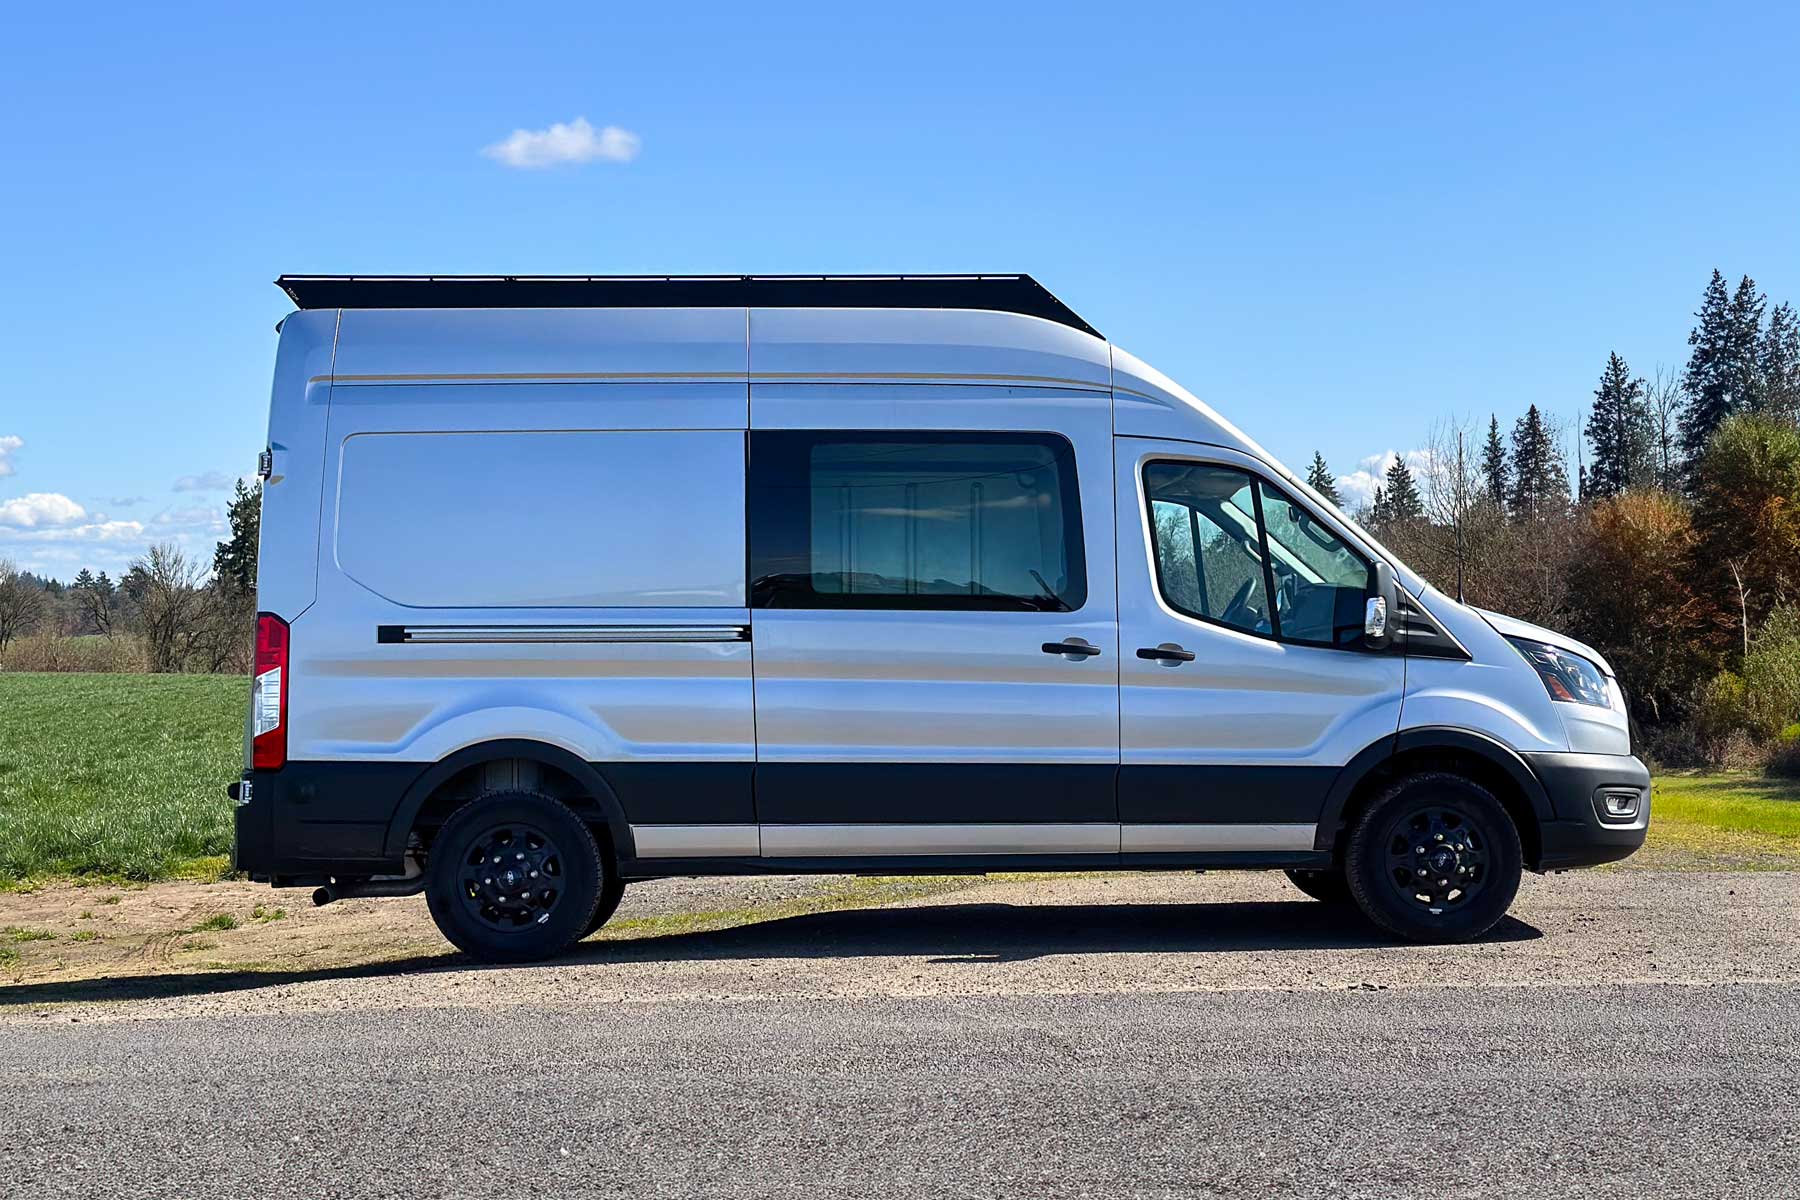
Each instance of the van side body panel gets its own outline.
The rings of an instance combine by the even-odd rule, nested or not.
[[[269,427],[274,466],[264,493],[259,606],[291,622],[286,767],[254,773],[254,808],[239,808],[239,857],[255,875],[286,880],[397,873],[437,789],[501,761],[554,772],[586,799],[632,878],[688,872],[989,870],[998,867],[1326,867],[1356,783],[1407,747],[1472,746],[1514,772],[1547,830],[1543,861],[1574,864],[1627,854],[1643,825],[1592,831],[1594,788],[1635,786],[1636,775],[1599,754],[1620,737],[1611,716],[1561,713],[1512,646],[1475,612],[1440,596],[1233,425],[1149,365],[1070,325],[1015,313],[934,309],[332,309],[294,313],[282,327]],[[1078,511],[1085,589],[1058,612],[1063,581],[1047,567],[1042,594],[992,589],[983,571],[908,573],[910,604],[786,607],[752,587],[757,445],[817,446],[818,432],[884,435],[952,465],[955,438],[1056,437],[1072,451],[1074,499],[1034,489],[1057,465],[1000,457],[964,505],[915,503],[940,477],[907,492],[905,521],[938,522],[933,564],[1001,493],[1040,513]],[[1148,456],[1192,458],[1262,474],[1368,557],[1384,559],[1474,658],[1466,662],[1281,642],[1182,615],[1160,599],[1139,477]],[[847,594],[885,549],[851,552],[865,508],[830,506],[831,484],[813,489],[809,513],[842,512],[841,579],[814,565],[812,598]],[[845,492],[889,486],[855,463],[838,467]],[[1173,642],[1196,652],[1185,664],[1135,653]],[[967,597],[963,608],[917,602],[938,594]],[[970,565],[993,552],[971,531]],[[870,567],[878,593],[895,575]]]
[[[288,778],[272,793],[274,836],[292,860],[393,861],[392,826],[404,794],[438,764],[515,745],[543,748],[526,757],[589,765],[627,821],[704,821],[751,825],[755,744],[742,550],[745,395],[743,313],[548,312],[346,312],[335,411],[322,427],[324,499],[314,513],[318,602],[292,624]]]

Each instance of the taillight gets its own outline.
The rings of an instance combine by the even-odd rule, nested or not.
[[[259,613],[256,621],[255,654],[252,697],[252,717],[253,739],[252,764],[255,769],[276,769],[284,766],[287,756],[287,712],[289,649],[289,627],[281,618],[269,613]]]

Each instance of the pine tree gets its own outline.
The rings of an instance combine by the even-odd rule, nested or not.
[[[1759,350],[1758,363],[1761,386],[1758,398],[1762,410],[1792,418],[1800,418],[1800,321],[1790,303],[1783,303],[1771,311]]]
[[[1714,430],[1730,412],[1732,403],[1730,362],[1729,299],[1723,277],[1716,267],[1705,291],[1695,327],[1689,332],[1688,343],[1692,349],[1683,377],[1686,405],[1681,415],[1683,449],[1690,461],[1698,458]]]
[[[1581,499],[1610,497],[1647,482],[1652,472],[1651,453],[1652,430],[1644,380],[1632,376],[1627,365],[1616,352],[1609,355],[1585,430],[1594,448],[1593,463],[1583,474]]]
[[[1498,510],[1505,511],[1510,489],[1508,460],[1505,446],[1501,437],[1496,414],[1491,416],[1489,429],[1484,449],[1481,467],[1486,498]]]
[[[1385,521],[1397,524],[1411,523],[1423,520],[1425,513],[1423,500],[1404,458],[1397,456],[1386,472],[1385,483],[1381,493],[1381,502],[1385,509]]]
[[[1730,343],[1734,404],[1734,411],[1754,411],[1761,407],[1761,380],[1758,360],[1762,339],[1762,319],[1766,306],[1766,297],[1758,291],[1755,283],[1749,276],[1743,276],[1735,291],[1729,312]]]
[[[217,544],[213,564],[215,576],[241,596],[250,596],[255,587],[260,518],[260,485],[251,489],[240,479],[227,509],[231,533],[229,540]]]
[[[1716,268],[1706,289],[1695,326],[1688,338],[1692,351],[1682,380],[1687,403],[1681,418],[1683,445],[1690,467],[1698,463],[1712,435],[1725,418],[1755,403],[1760,322],[1765,301],[1748,275],[1741,279],[1734,295],[1728,295],[1723,276]]]
[[[1534,403],[1515,425],[1512,438],[1510,511],[1517,520],[1534,521],[1560,514],[1566,510],[1569,498],[1566,462],[1546,421]]]
[[[1320,453],[1316,451],[1308,469],[1306,481],[1311,488],[1335,506],[1342,507],[1342,498],[1336,487],[1334,478],[1328,466]]]

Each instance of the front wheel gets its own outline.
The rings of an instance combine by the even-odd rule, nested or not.
[[[615,873],[608,873],[600,892],[596,909],[581,937],[584,939],[598,930],[612,917],[621,902],[626,882]]]
[[[588,930],[607,870],[592,832],[575,813],[555,798],[530,791],[506,791],[486,794],[453,813],[431,845],[426,894],[429,909],[443,936],[472,957],[491,962],[524,962],[544,959],[562,952]]]
[[[1504,916],[1516,894],[1522,873],[1522,843],[1511,818],[1492,792],[1466,777],[1446,772],[1426,772],[1399,779],[1377,796],[1353,825],[1346,848],[1345,877],[1350,894],[1368,918],[1390,934],[1417,942],[1462,942],[1482,936]]]

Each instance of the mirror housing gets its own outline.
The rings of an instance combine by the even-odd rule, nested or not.
[[[1394,572],[1389,564],[1377,561],[1374,565],[1372,586],[1365,604],[1364,646],[1372,650],[1387,650],[1394,642],[1394,626],[1398,616],[1398,595]]]

